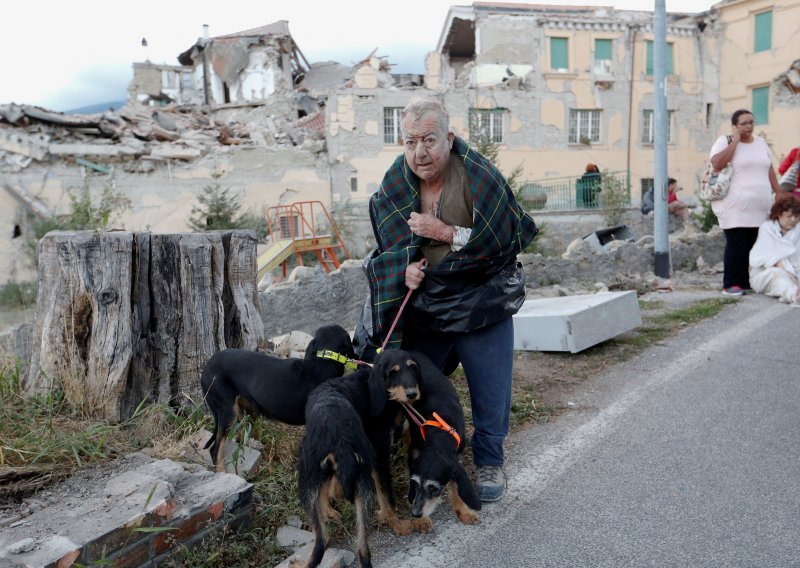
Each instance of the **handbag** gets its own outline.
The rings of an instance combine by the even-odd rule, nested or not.
[[[708,161],[698,194],[699,198],[706,201],[715,201],[720,200],[726,197],[728,193],[733,170],[730,162],[720,171],[715,170],[711,160]],[[733,139],[728,135],[728,145]]]
[[[800,160],[796,160],[784,173],[780,178],[778,182],[781,190],[785,192],[792,192],[798,187],[798,176],[800,173]]]

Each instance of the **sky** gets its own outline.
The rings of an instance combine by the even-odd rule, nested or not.
[[[435,49],[451,5],[471,5],[464,0],[403,0],[391,4],[378,0],[214,0],[139,0],[125,3],[94,0],[16,0],[5,4],[0,19],[0,103],[32,104],[53,110],[64,111],[92,104],[126,100],[133,62],[149,60],[155,63],[177,64],[177,55],[192,46],[202,34],[203,25],[208,23],[211,37],[261,26],[279,20],[288,20],[290,34],[309,63],[332,60],[348,65],[363,60],[377,47],[377,56],[387,56],[396,73],[423,73],[425,54]],[[542,4],[613,6],[618,9],[654,10],[655,1],[637,0],[597,1],[593,0],[541,0]],[[706,0],[666,0],[667,12],[696,12],[708,9],[714,2]],[[142,47],[142,37],[147,39],[147,47]]]

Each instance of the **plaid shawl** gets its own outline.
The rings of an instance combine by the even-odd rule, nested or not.
[[[470,240],[459,252],[450,252],[438,266],[426,269],[426,273],[435,273],[446,277],[480,273],[488,275],[508,264],[532,241],[538,230],[533,220],[518,204],[506,180],[490,161],[469,147],[467,143],[456,136],[450,158],[464,160],[473,201],[473,225]],[[385,175],[380,187],[370,200],[370,215],[378,248],[364,263],[369,283],[372,308],[373,340],[382,343],[406,295],[405,272],[407,265],[421,257],[420,246],[424,239],[412,233],[406,224],[411,212],[420,211],[419,180],[400,154]],[[399,347],[402,336],[402,317],[393,331],[387,347]]]

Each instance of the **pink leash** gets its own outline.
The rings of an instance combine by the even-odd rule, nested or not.
[[[405,307],[410,297],[414,290],[409,289],[390,328],[382,345],[380,351],[384,350],[390,338],[393,331],[396,326]],[[427,266],[427,259],[423,258],[420,262],[420,270],[424,270]]]

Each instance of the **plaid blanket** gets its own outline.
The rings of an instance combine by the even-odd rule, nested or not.
[[[506,180],[490,161],[469,147],[467,143],[456,136],[450,159],[463,159],[473,200],[473,225],[470,240],[460,251],[450,252],[438,266],[426,269],[426,273],[458,278],[466,275],[491,274],[510,263],[532,241],[538,230],[533,220],[518,204]],[[419,180],[400,154],[385,175],[380,187],[370,200],[370,215],[378,249],[364,262],[371,293],[373,340],[382,343],[408,291],[405,285],[405,269],[408,264],[421,258],[420,246],[424,239],[412,233],[407,224],[410,213],[420,210]],[[393,331],[387,347],[398,348],[402,337],[402,317]]]

